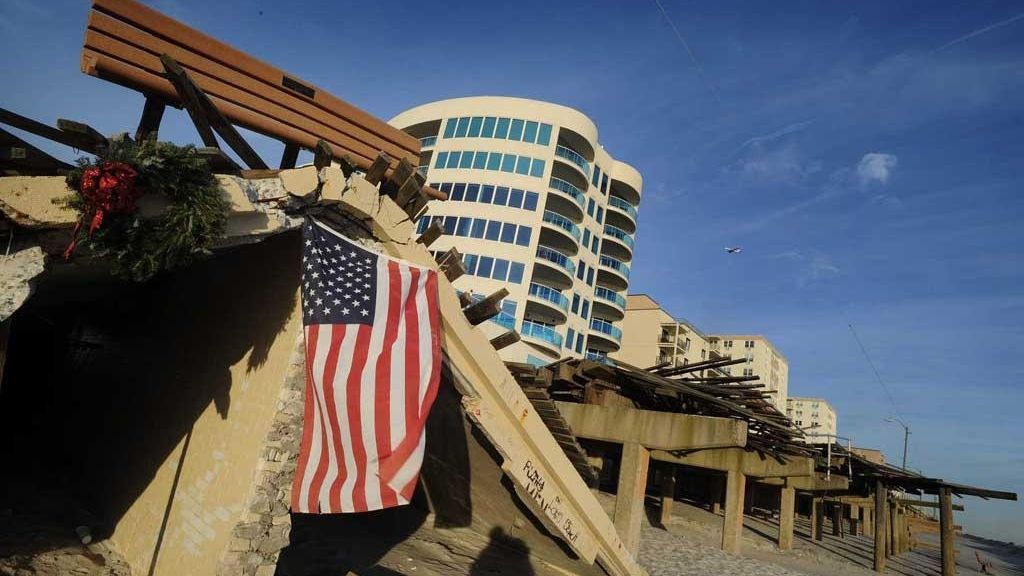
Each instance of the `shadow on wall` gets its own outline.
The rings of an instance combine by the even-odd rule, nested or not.
[[[107,537],[211,402],[222,419],[230,414],[231,368],[248,355],[246,369],[250,372],[265,364],[271,346],[295,310],[300,268],[299,234],[291,233],[230,251],[142,285],[115,282],[100,273],[84,279],[90,268],[68,267],[43,279],[39,293],[14,317],[8,360],[0,393],[0,433],[11,461],[20,463],[0,480],[52,484],[52,488],[72,496],[97,517],[92,533],[99,538]]]
[[[487,545],[472,565],[469,572],[469,576],[487,576],[500,575],[533,576],[535,573],[529,561],[530,550],[523,540],[507,535],[501,527],[494,527],[489,534],[490,539]]]

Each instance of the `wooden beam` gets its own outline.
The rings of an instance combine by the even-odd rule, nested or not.
[[[149,138],[156,140],[158,137],[158,132],[166,106],[166,102],[157,96],[147,95],[144,106],[141,118],[135,134],[135,141],[141,141]]]
[[[502,288],[481,300],[476,302],[468,307],[464,310],[467,321],[472,325],[476,326],[493,317],[500,313],[500,306],[501,300],[508,296],[509,292],[506,288]]]
[[[291,169],[295,168],[300,148],[297,144],[291,143],[285,143],[285,145],[280,163],[280,169]]]
[[[234,174],[240,172],[240,167],[218,147],[203,147],[197,149],[197,154],[206,160],[211,170],[217,173],[223,173]]]
[[[896,499],[900,504],[922,508],[941,508],[941,502],[936,502],[914,499]],[[955,511],[964,511],[965,509],[963,505],[954,504],[952,509]]]
[[[453,281],[465,273],[466,269],[461,255],[456,248],[452,247],[448,252],[438,255],[436,259],[440,269],[445,275],[449,282]]]
[[[952,493],[950,487],[942,487],[939,494],[940,500],[940,531],[941,553],[941,572],[942,576],[955,576],[956,572],[955,561],[955,536],[953,523]]]
[[[94,147],[95,142],[88,137],[71,132],[67,132],[17,114],[0,107],[0,124],[5,124],[68,146],[92,153],[98,152]]]
[[[406,183],[416,173],[415,168],[406,158],[402,158],[389,177],[387,181],[380,187],[380,192],[387,195],[397,202],[397,196],[399,191]]]
[[[219,148],[220,144],[217,140],[199,96],[200,91],[190,79],[182,68],[169,56],[164,55],[160,58],[165,71],[165,76],[173,86],[182,102],[183,106],[190,117],[204,145],[210,148]]]
[[[428,247],[444,233],[443,228],[440,223],[441,222],[435,220],[428,227],[417,239],[416,242]]]
[[[490,343],[495,350],[500,350],[515,343],[520,341],[520,336],[516,330],[510,330],[490,340]]]
[[[58,119],[57,125],[60,130],[90,143],[90,149],[95,150],[99,150],[108,147],[108,139],[87,124],[66,119]]]
[[[381,150],[370,166],[364,177],[367,181],[374,185],[378,185],[383,178],[393,159]]]
[[[20,174],[31,175],[56,175],[71,170],[73,166],[57,159],[5,130],[0,129],[0,170],[8,169]]]

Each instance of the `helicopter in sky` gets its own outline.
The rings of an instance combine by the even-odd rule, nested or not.
[[[743,247],[725,247],[724,249],[727,253],[732,254],[738,254],[742,252],[743,251]]]

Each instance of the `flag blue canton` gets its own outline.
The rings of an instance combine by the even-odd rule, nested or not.
[[[303,317],[304,325],[319,324],[362,324],[373,325],[376,306],[378,256],[307,219],[303,228],[302,285]]]

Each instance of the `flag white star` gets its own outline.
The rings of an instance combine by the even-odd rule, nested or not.
[[[368,316],[369,312],[365,309],[360,311],[363,316]]]

